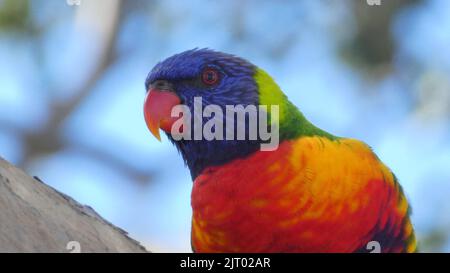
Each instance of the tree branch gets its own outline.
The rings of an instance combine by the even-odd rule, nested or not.
[[[0,252],[71,252],[75,251],[88,252],[146,252],[145,248],[136,241],[128,237],[126,232],[114,226],[99,216],[91,207],[82,205],[70,197],[57,191],[43,183],[38,179],[29,176],[19,169],[11,165],[0,157]]]

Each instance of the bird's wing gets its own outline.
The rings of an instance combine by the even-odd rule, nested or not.
[[[357,251],[368,252],[371,248],[371,242],[379,245],[382,252],[413,252],[416,247],[413,229],[409,217],[409,206],[401,187],[393,174],[379,159],[367,145],[357,140],[349,139],[330,140],[322,137],[305,137],[297,140],[292,145],[292,151],[290,156],[292,167],[297,170],[295,175],[288,183],[294,183],[296,189],[289,195],[298,194],[301,203],[307,204],[293,221],[300,223],[298,227],[301,233],[310,232],[316,234],[320,239],[318,245],[325,244],[330,251]]]

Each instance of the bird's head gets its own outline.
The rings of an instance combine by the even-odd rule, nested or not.
[[[194,178],[206,167],[225,163],[233,159],[245,156],[257,150],[262,140],[217,140],[207,141],[203,139],[181,140],[175,141],[171,134],[171,129],[178,117],[171,117],[171,111],[174,106],[181,105],[185,106],[194,114],[194,98],[201,98],[202,106],[215,105],[225,112],[227,106],[233,105],[252,106],[266,105],[270,111],[270,105],[279,105],[279,121],[282,127],[288,124],[284,121],[288,115],[286,113],[291,105],[280,89],[268,74],[253,64],[236,56],[207,49],[194,49],[177,54],[159,63],[151,70],[146,79],[145,86],[147,93],[144,105],[145,120],[151,132],[159,139],[159,129],[165,131],[171,141],[175,144],[182,154],[185,161],[189,167]],[[218,118],[211,115],[211,117],[202,117],[201,121],[205,123],[212,118]],[[223,116],[223,123],[228,122],[229,117]],[[223,135],[227,134],[225,128]],[[293,117],[296,113],[290,113]]]
[[[258,96],[257,85],[253,77],[257,68],[246,60],[227,54],[206,49],[194,49],[177,54],[157,64],[148,75],[145,85],[148,95],[146,102],[146,119],[149,129],[159,139],[159,128],[170,134],[170,128],[174,120],[170,118],[169,106],[183,104],[193,109],[194,97],[201,97],[204,105],[212,104],[224,107],[228,105],[258,105]]]

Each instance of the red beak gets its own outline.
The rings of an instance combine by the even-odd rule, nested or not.
[[[173,107],[181,103],[180,99],[174,92],[153,88],[148,91],[144,103],[144,115],[147,126],[152,134],[160,141],[160,137],[159,130],[160,128],[166,132],[170,134],[173,123],[180,118],[178,117],[171,117],[171,112]]]

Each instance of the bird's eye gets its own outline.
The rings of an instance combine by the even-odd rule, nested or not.
[[[218,71],[212,68],[207,68],[203,71],[202,76],[202,82],[206,85],[211,86],[217,84],[219,81],[220,76]]]

